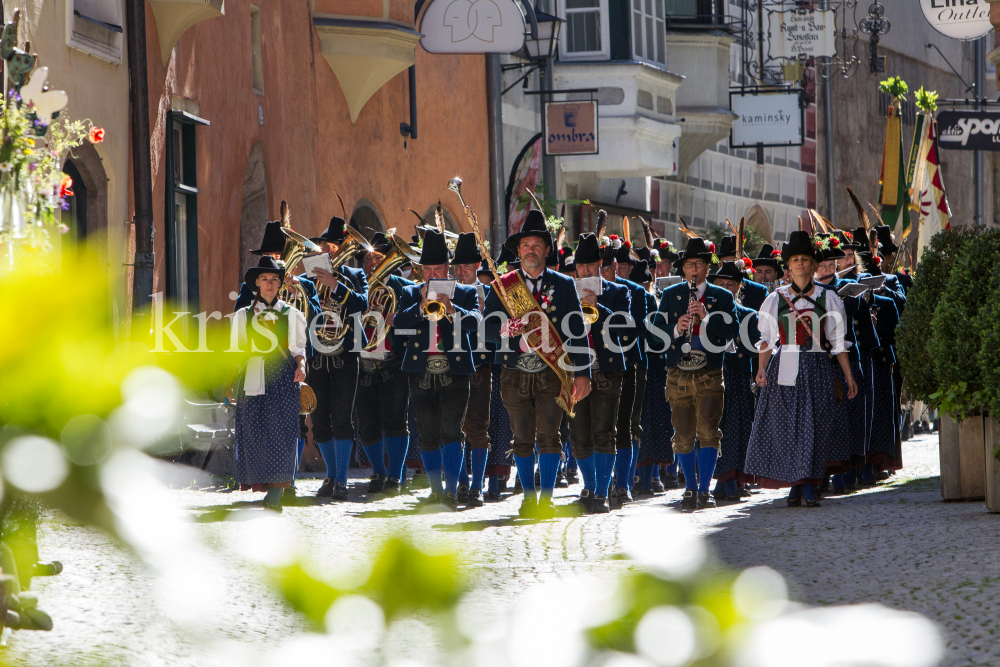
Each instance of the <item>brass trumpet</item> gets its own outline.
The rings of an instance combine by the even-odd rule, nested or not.
[[[388,334],[388,327],[385,323],[391,315],[395,314],[398,303],[395,292],[385,284],[392,271],[408,261],[413,262],[419,258],[408,253],[410,249],[403,239],[396,234],[392,234],[393,246],[374,270],[369,280],[369,308],[361,318],[362,326],[374,326],[375,330],[373,337],[365,347],[365,351],[375,351],[382,343]],[[376,313],[381,316],[383,324],[380,328]]]
[[[339,247],[338,251],[331,258],[334,274],[355,255],[361,250],[371,251],[371,246],[359,232],[348,226],[346,229],[347,237]],[[337,325],[325,324],[317,330],[317,336],[324,344],[340,344],[350,326],[341,318],[341,323]],[[330,289],[322,284],[317,284],[317,290],[322,313],[340,314],[343,306],[334,298]]]
[[[446,319],[449,322],[453,321],[447,312],[442,302],[435,300],[429,300],[428,303],[423,310],[424,317],[429,321],[438,321],[442,319]]]
[[[307,238],[287,227],[282,227],[281,231],[287,236],[279,262],[284,264],[286,275],[291,275],[303,256],[309,253],[321,251],[320,247]],[[308,317],[308,297],[303,287],[299,284],[294,282],[290,285],[283,282],[278,292],[278,298],[294,307]]]
[[[583,312],[584,320],[586,323],[591,325],[597,322],[599,318],[599,313],[597,308],[588,304],[582,304],[581,308]]]

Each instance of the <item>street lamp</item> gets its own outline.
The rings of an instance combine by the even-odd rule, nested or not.
[[[523,48],[515,54],[528,62],[506,64],[501,66],[502,71],[507,71],[528,68],[527,72],[503,91],[505,93],[523,81],[525,88],[528,83],[528,78],[533,71],[538,70],[543,73],[548,66],[549,61],[555,58],[561,27],[563,20],[553,15],[532,8],[529,3],[525,1],[524,5],[528,14],[529,32],[526,36]]]

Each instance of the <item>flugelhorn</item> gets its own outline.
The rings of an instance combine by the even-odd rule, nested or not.
[[[375,330],[372,338],[365,347],[365,351],[375,351],[387,337],[388,329],[387,321],[396,311],[398,301],[394,290],[385,283],[394,270],[408,261],[413,262],[420,258],[409,253],[410,248],[403,239],[396,234],[392,234],[393,247],[388,251],[383,259],[373,271],[369,279],[369,307],[361,319],[362,326],[374,326]],[[376,315],[381,316],[381,323]]]
[[[284,264],[286,275],[291,275],[302,257],[309,253],[321,251],[320,247],[307,238],[287,227],[281,227],[281,231],[285,234],[286,240],[279,260]],[[293,282],[291,284],[283,283],[279,289],[278,298],[294,307],[308,317],[308,297],[303,287],[299,283]]]
[[[361,250],[371,251],[371,247],[363,235],[347,225],[345,229],[347,238],[341,243],[336,253],[330,256],[334,274],[339,273],[339,269]],[[340,324],[327,324],[324,320],[324,325],[317,330],[316,335],[324,344],[340,344],[348,329],[348,324],[340,318]],[[325,320],[330,313],[340,315],[343,306],[334,297],[331,289],[321,283],[316,286],[321,306]]]
[[[596,307],[586,304],[582,304],[581,306],[583,313],[584,321],[591,325],[597,322],[599,318],[599,313]]]

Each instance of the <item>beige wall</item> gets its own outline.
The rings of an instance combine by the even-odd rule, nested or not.
[[[124,276],[126,224],[129,215],[129,139],[128,70],[122,41],[122,64],[117,64],[67,45],[68,13],[72,15],[72,0],[7,0],[4,4],[5,21],[10,21],[16,8],[23,13],[17,42],[31,41],[31,51],[38,54],[38,66],[49,67],[48,79],[52,88],[65,90],[69,96],[69,105],[63,113],[71,119],[90,119],[94,125],[106,129],[105,142],[78,152],[77,158],[87,163],[96,177],[99,169],[107,179],[107,197],[99,204],[107,209],[103,218],[107,222],[106,239],[98,235],[99,248],[112,280],[112,297],[116,303],[120,318],[124,312]],[[60,241],[58,232],[53,232],[54,245],[58,248]],[[124,4],[120,12],[124,18]]]

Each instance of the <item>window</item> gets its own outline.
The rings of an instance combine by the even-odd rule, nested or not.
[[[632,32],[633,54],[634,58],[662,65],[666,65],[666,52],[665,37],[666,31],[664,11],[664,4],[667,0],[632,0]]]
[[[671,23],[712,25],[710,24],[722,24],[726,22],[725,3],[721,0],[665,0],[666,14]]]
[[[251,5],[250,13],[251,19],[251,54],[252,74],[254,91],[259,94],[263,94],[263,72],[261,44],[260,9]]]
[[[122,63],[123,12],[121,0],[71,0],[66,3],[68,16],[67,45],[97,57],[116,63]]]
[[[583,59],[607,59],[609,55],[608,14],[607,0],[559,0],[566,23],[562,29],[560,38],[561,46],[560,58],[564,60]]]
[[[199,298],[198,207],[196,132],[197,125],[208,125],[208,121],[183,111],[174,110],[168,115],[166,136],[167,176],[165,204],[166,296],[182,307],[197,311]]]

